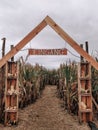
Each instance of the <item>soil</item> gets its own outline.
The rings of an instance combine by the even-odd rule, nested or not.
[[[2,125],[0,125],[0,130],[81,130],[85,129],[86,130],[90,130],[90,128],[85,124],[80,125],[78,122],[78,120],[77,116],[73,116],[68,114],[68,112],[62,107],[62,102],[58,97],[57,99],[56,86],[48,86],[50,85],[46,86],[40,99],[38,99],[35,103],[30,105],[22,110],[19,110],[19,122],[17,126],[5,127]]]

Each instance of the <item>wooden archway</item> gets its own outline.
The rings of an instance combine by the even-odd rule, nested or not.
[[[72,46],[73,50],[74,49],[89,62],[90,62],[92,66],[96,68],[98,71],[98,63],[85,51],[79,46],[77,42],[72,39],[62,28],[58,25],[48,16],[46,16],[46,18],[37,26],[26,36],[18,43],[17,44],[14,48],[13,46],[13,49],[6,54],[0,61],[0,69],[6,62],[7,61],[11,58],[17,53],[30,41],[44,28],[48,25],[57,33],[59,34],[57,35],[61,35],[59,36],[63,38],[61,39],[64,39],[68,44]]]

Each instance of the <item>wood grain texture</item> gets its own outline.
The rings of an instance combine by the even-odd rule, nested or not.
[[[77,42],[72,39],[59,25],[57,25],[48,15],[45,19],[45,20],[50,27],[54,29],[52,30],[55,30],[60,36],[61,37],[70,45],[72,45],[70,46],[74,49],[82,56],[89,62],[90,62],[92,66],[96,68],[98,71],[98,63],[85,51],[79,46]]]
[[[89,62],[90,62],[92,66],[98,70],[98,63],[85,51],[79,46],[77,42],[72,39],[62,28],[58,25],[48,16],[36,27],[35,28],[34,30],[33,30],[22,40],[10,51],[0,60],[0,69],[6,62],[7,61],[11,58],[17,53],[31,40],[45,27],[46,27],[47,23],[52,29],[53,27],[53,30],[57,32],[60,37],[62,37],[68,44],[72,46],[73,50],[74,49]]]
[[[24,46],[36,36],[47,24],[44,20],[36,27],[26,36],[18,43],[17,44],[14,48],[13,46],[13,49],[6,54],[0,61],[0,68],[10,59],[21,50]]]

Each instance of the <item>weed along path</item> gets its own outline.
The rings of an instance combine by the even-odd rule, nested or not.
[[[13,127],[5,127],[2,125],[0,125],[0,130],[81,130],[85,129],[86,130],[90,130],[88,126],[86,124],[84,125],[79,125],[78,120],[77,118],[70,115],[61,107],[61,103],[60,99],[57,98],[56,90],[56,86],[46,86],[45,90],[44,90],[42,95],[40,99],[37,100],[34,104],[30,105],[22,110],[19,110],[19,121],[18,126]]]

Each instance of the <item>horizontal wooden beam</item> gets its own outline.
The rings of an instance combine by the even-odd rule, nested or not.
[[[11,58],[17,53],[31,40],[45,27],[46,27],[47,24],[55,30],[60,36],[61,37],[73,47],[71,48],[73,48],[82,56],[89,62],[90,62],[92,66],[96,68],[98,71],[98,63],[85,51],[79,46],[77,42],[72,39],[65,31],[64,33],[64,30],[58,25],[48,16],[36,27],[22,40],[10,51],[0,60],[0,69],[6,62],[7,61]]]
[[[67,49],[65,48],[61,48],[63,49],[29,49],[28,51],[28,55],[67,55]]]
[[[85,51],[79,46],[77,42],[72,39],[59,25],[57,25],[48,15],[45,19],[45,20],[49,26],[53,28],[53,30],[55,30],[60,36],[61,37],[70,45],[71,45],[73,49],[74,49],[82,56],[89,62],[90,62],[92,66],[96,68],[98,71],[98,63]]]
[[[0,61],[0,68],[10,59],[17,53],[30,41],[44,28],[47,24],[44,19],[40,24],[36,27],[26,36],[14,47],[13,48],[13,49],[6,54]]]

